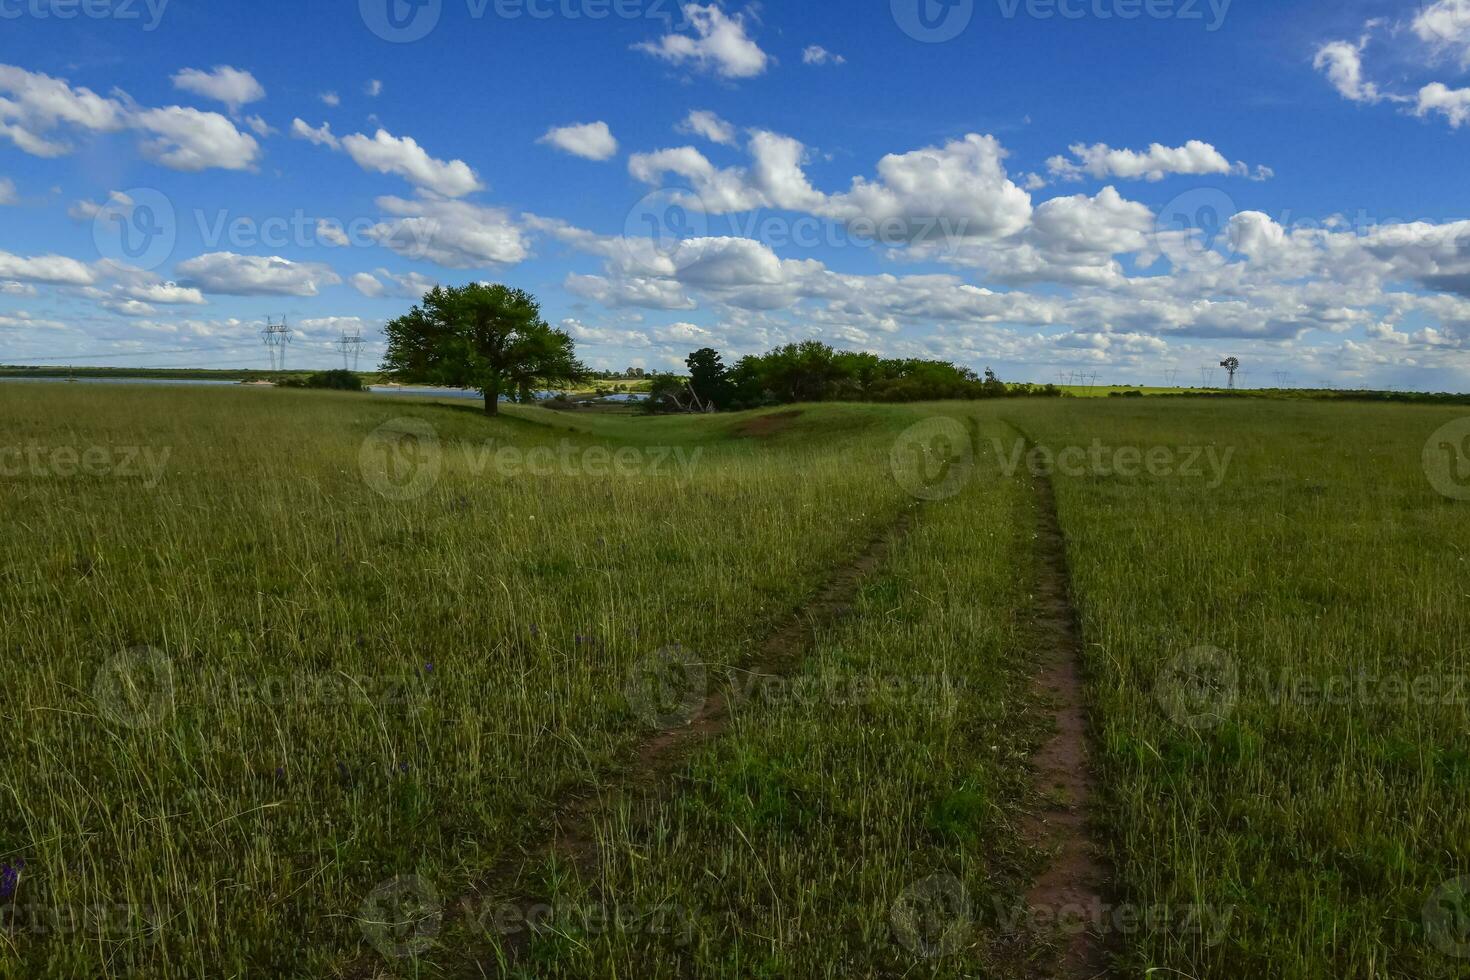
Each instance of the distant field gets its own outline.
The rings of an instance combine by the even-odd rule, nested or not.
[[[1052,855],[1026,829],[1048,801],[1030,760],[1049,735],[1053,706],[1035,691],[1043,488],[1054,485],[1081,638],[1098,789],[1091,833],[1110,875],[1095,939],[1118,976],[1362,978],[1465,976],[1456,880],[1470,865],[1470,609],[1465,587],[1469,505],[1431,486],[1423,456],[1430,434],[1465,414],[1452,407],[1197,399],[1014,400],[906,406],[819,405],[727,416],[648,418],[513,407],[489,421],[473,405],[298,391],[0,384],[0,745],[0,976],[1033,977],[1065,939],[1024,896]],[[686,697],[734,689],[729,716],[704,723]],[[852,594],[822,601],[837,568]]]

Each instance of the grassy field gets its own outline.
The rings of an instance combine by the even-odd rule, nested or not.
[[[0,977],[449,976],[1044,976],[1058,910],[1025,909],[1026,886],[1051,858],[1024,828],[1046,800],[1028,761],[1051,727],[1049,705],[1035,693],[1038,483],[1054,484],[1085,653],[1091,737],[1101,777],[1092,833],[1110,868],[1101,940],[1119,975],[1397,977],[1465,976],[1466,908],[1445,885],[1470,871],[1468,504],[1436,493],[1420,459],[1430,433],[1461,416],[1456,408],[1203,399],[1018,401],[910,406],[825,405],[731,417],[647,418],[514,408],[489,421],[473,405],[277,390],[0,386],[0,644]],[[739,691],[723,724],[653,767],[650,743],[687,729],[676,678],[686,694]],[[752,672],[766,643],[805,608],[784,676]],[[540,848],[570,801],[585,801],[582,848]],[[911,426],[939,415],[966,422],[968,449],[912,435]],[[812,598],[839,568],[861,569],[840,608],[818,617]],[[917,484],[905,459],[933,450]]]

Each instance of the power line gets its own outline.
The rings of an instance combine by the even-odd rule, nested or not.
[[[270,356],[272,371],[284,371],[286,364],[286,349],[291,342],[291,331],[284,316],[279,324],[274,323],[268,316],[266,326],[262,329],[261,334]]]

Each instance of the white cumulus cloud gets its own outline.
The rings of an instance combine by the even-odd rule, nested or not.
[[[175,88],[224,103],[234,112],[245,105],[266,98],[265,89],[250,72],[227,66],[218,66],[207,72],[199,69],[185,68],[171,77]]]
[[[474,170],[462,160],[445,161],[433,158],[411,137],[396,137],[380,128],[372,138],[358,133],[341,138],[341,146],[363,170],[397,174],[419,187],[453,199],[484,188]]]
[[[727,16],[717,5],[683,4],[682,10],[693,34],[671,33],[657,40],[638,44],[634,48],[676,65],[687,65],[728,79],[739,79],[755,77],[765,73],[770,58],[747,34],[743,15]]]
[[[618,143],[607,124],[603,120],[589,123],[568,125],[552,128],[537,142],[550,145],[576,156],[589,160],[604,161],[615,155],[618,149]]]
[[[321,286],[340,284],[340,277],[327,266],[319,263],[294,262],[278,256],[266,257],[239,255],[228,251],[205,254],[178,264],[176,270],[184,287],[197,289],[205,293],[243,296],[266,295],[317,296]]]

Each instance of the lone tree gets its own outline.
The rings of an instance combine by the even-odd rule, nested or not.
[[[690,387],[698,400],[699,406],[706,410],[717,409],[722,411],[729,408],[734,395],[734,390],[730,380],[730,372],[724,364],[720,353],[711,348],[703,348],[690,354],[685,362],[690,372]]]
[[[486,415],[497,416],[502,393],[528,401],[534,386],[560,382],[574,383],[585,377],[586,369],[576,358],[573,340],[564,332],[551,327],[541,319],[539,304],[528,292],[502,285],[471,284],[461,287],[435,287],[408,314],[386,324],[387,352],[382,366],[395,380],[472,388],[484,395]]]

